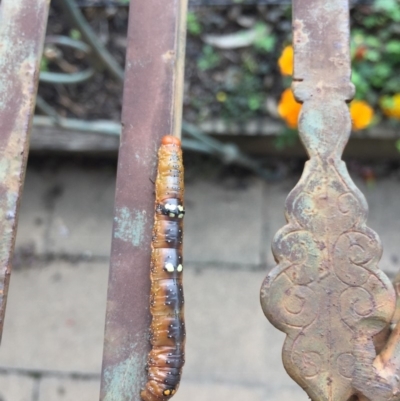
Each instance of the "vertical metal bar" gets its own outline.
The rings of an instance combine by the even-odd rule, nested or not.
[[[2,333],[11,269],[11,262],[15,241],[19,205],[24,179],[29,143],[29,138],[35,102],[39,72],[39,68],[47,22],[49,5],[49,0],[2,0],[0,8],[0,154],[0,300],[0,338]]]
[[[378,235],[366,225],[368,208],[365,198],[352,181],[341,157],[351,131],[351,120],[347,103],[354,96],[354,86],[350,83],[349,20],[349,0],[293,0],[294,77],[292,86],[295,97],[303,104],[299,120],[299,133],[310,157],[299,182],[286,199],[286,215],[288,224],[279,231],[274,239],[273,250],[278,266],[273,269],[263,283],[261,294],[261,303],[265,314],[276,327],[287,334],[283,350],[283,362],[288,373],[307,393],[313,401],[373,401],[400,401],[400,325],[394,331],[385,345],[395,307],[395,292],[389,280],[378,266],[382,251]]]
[[[140,390],[144,387],[147,373],[145,369],[149,345],[148,330],[150,322],[149,305],[149,293],[150,285],[149,274],[151,235],[154,210],[154,183],[156,168],[156,154],[162,136],[180,131],[182,89],[185,27],[187,0],[132,0],[130,6],[128,41],[122,119],[122,132],[118,166],[116,194],[107,308],[101,390],[100,400],[105,401],[140,401]]]

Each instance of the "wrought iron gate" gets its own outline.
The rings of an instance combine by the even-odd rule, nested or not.
[[[287,225],[276,234],[273,247],[278,266],[266,277],[261,290],[261,305],[268,319],[279,329],[287,334],[283,352],[284,364],[290,376],[316,401],[367,401],[400,400],[400,327],[397,323],[396,294],[393,285],[377,266],[381,255],[379,236],[366,226],[367,205],[363,196],[350,179],[341,156],[350,134],[351,121],[347,105],[355,93],[350,80],[351,70],[349,48],[349,0],[293,0],[293,26],[295,57],[293,92],[303,106],[299,122],[300,135],[310,157],[300,181],[288,197],[286,204]],[[131,0],[121,137],[103,363],[101,401],[140,400],[140,391],[146,380],[146,359],[149,347],[146,335],[150,320],[148,307],[151,218],[153,211],[153,188],[148,182],[156,162],[155,146],[166,133],[180,136],[186,13],[187,0]],[[3,195],[0,200],[2,245],[1,250],[0,334],[3,324],[20,197],[23,184],[30,130],[37,86],[39,66],[50,0],[2,0],[0,11],[0,87],[2,95],[0,123],[1,183]]]

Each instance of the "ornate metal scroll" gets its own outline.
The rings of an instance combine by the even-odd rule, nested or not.
[[[265,280],[261,289],[261,302],[264,312],[273,325],[287,334],[283,352],[283,362],[288,373],[308,394],[313,401],[346,401],[351,400],[368,401],[399,400],[400,352],[396,351],[399,346],[400,328],[396,328],[385,346],[395,308],[395,294],[392,284],[377,266],[382,253],[380,241],[376,233],[366,226],[367,205],[364,197],[351,180],[341,156],[351,131],[351,119],[346,102],[353,97],[354,89],[350,81],[349,30],[348,0],[294,0],[293,18],[295,61],[293,89],[296,97],[303,105],[299,121],[299,133],[310,157],[300,181],[289,195],[286,202],[286,216],[288,223],[277,234],[273,243],[273,252],[278,263]]]

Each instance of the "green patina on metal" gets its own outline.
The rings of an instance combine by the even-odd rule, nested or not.
[[[147,221],[147,216],[146,211],[140,211],[136,210],[131,213],[127,206],[117,210],[116,215],[114,219],[116,225],[114,231],[114,237],[117,238],[124,240],[122,241],[131,242],[135,246],[139,246],[142,242],[144,231]]]
[[[132,352],[131,356],[127,359],[113,366],[109,366],[103,373],[106,392],[105,391],[104,401],[120,401],[123,399],[131,399],[132,394],[138,394],[144,384],[140,380],[143,365],[147,362],[145,357],[143,361],[143,355],[136,352]]]

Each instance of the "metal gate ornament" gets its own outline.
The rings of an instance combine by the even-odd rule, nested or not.
[[[378,235],[366,225],[368,207],[364,197],[351,180],[341,156],[351,131],[351,119],[347,104],[354,96],[354,88],[350,81],[351,70],[349,48],[349,0],[293,0],[293,37],[295,56],[293,88],[296,99],[303,103],[299,121],[299,133],[310,157],[299,182],[286,200],[286,216],[288,223],[277,234],[273,243],[273,252],[278,264],[265,279],[261,289],[261,302],[264,313],[273,325],[287,334],[283,350],[283,362],[288,373],[307,393],[313,401],[346,401],[350,400],[368,401],[399,400],[400,353],[399,346],[400,328],[395,328],[387,343],[377,340],[388,333],[395,308],[395,294],[391,281],[377,268],[382,251]]]

